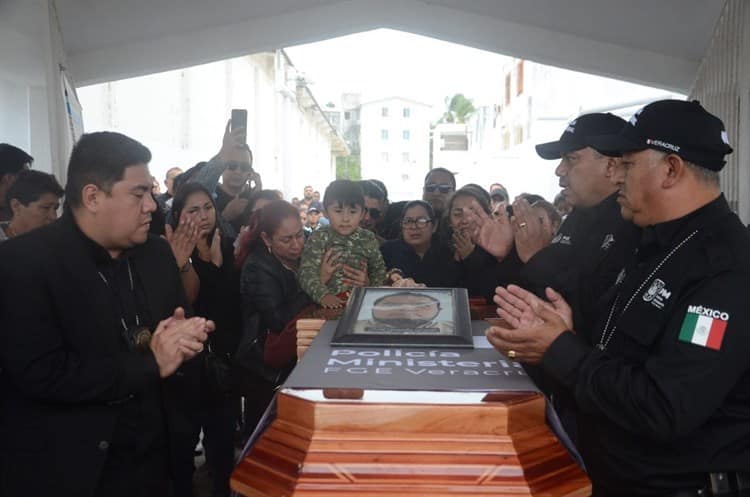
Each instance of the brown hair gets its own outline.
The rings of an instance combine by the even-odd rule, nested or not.
[[[299,213],[298,209],[288,202],[281,200],[274,200],[261,209],[253,213],[248,223],[248,229],[240,235],[238,247],[235,256],[236,267],[241,268],[247,256],[257,248],[262,241],[261,233],[265,233],[269,236],[273,236],[286,218],[293,217],[299,220]]]

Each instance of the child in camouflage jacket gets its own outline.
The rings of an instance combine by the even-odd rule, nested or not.
[[[335,180],[327,188],[324,195],[323,203],[330,225],[322,227],[313,233],[305,244],[299,272],[300,287],[316,302],[326,307],[335,307],[343,303],[337,296],[351,289],[344,267],[367,271],[370,286],[378,286],[384,283],[386,275],[386,269],[375,234],[358,226],[364,211],[364,198],[360,186],[355,182],[347,180]],[[326,262],[335,266],[335,270],[327,281],[322,281],[321,266]]]

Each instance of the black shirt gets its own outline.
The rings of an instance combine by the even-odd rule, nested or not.
[[[200,287],[198,295],[193,305],[194,311],[198,315],[214,321],[216,328],[208,337],[215,352],[233,355],[240,339],[241,328],[240,273],[235,267],[232,240],[222,236],[221,241],[223,263],[219,268],[211,262],[200,259],[197,249],[192,253],[192,263],[200,281]]]
[[[705,484],[706,473],[750,469],[750,309],[747,304],[747,286],[750,279],[750,234],[731,210],[723,196],[682,218],[645,229],[637,255],[618,278],[619,284],[607,295],[609,302],[602,306],[594,328],[579,334],[566,332],[556,339],[543,357],[542,368],[574,392],[579,418],[579,446],[596,491],[603,495],[662,495],[678,489],[698,488]],[[607,344],[604,351],[593,345],[600,343]]]
[[[83,238],[101,278],[111,292],[118,313],[115,317],[119,328],[121,346],[123,350],[134,350],[134,344],[129,342],[135,329],[144,326],[153,332],[158,324],[150,314],[144,289],[139,279],[131,253],[136,248],[124,251],[118,259],[113,259],[105,249],[87,237],[76,227],[75,232]],[[122,400],[122,406],[112,438],[107,465],[130,464],[129,458],[138,457],[166,449],[165,423],[161,400],[161,386],[159,380],[153,383],[134,396]]]
[[[215,201],[217,212],[221,213],[231,201],[238,197],[227,193],[221,185],[218,185],[215,191]]]

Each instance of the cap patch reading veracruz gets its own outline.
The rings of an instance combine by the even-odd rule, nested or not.
[[[676,154],[685,160],[710,170],[717,171],[721,170],[725,164],[724,157],[733,151],[729,143],[727,132],[722,121],[702,107],[698,101],[662,100],[647,105],[635,113],[631,119],[619,132],[592,138],[594,148],[602,147],[622,153],[634,152],[647,149],[653,149]]]

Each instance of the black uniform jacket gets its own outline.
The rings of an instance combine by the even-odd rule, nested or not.
[[[591,301],[597,301],[603,292],[613,285],[618,274],[628,258],[632,256],[640,238],[640,229],[630,222],[623,219],[616,201],[618,194],[613,194],[595,206],[587,209],[576,209],[569,214],[550,244],[532,257],[521,269],[521,286],[543,297],[545,288],[549,286],[562,294],[577,311],[583,312],[591,307]]]
[[[0,423],[0,495],[68,496],[83,497],[94,493],[122,413],[132,413],[132,399],[147,391],[154,394],[158,404],[161,390],[157,364],[151,352],[130,351],[122,336],[119,310],[112,292],[98,273],[89,242],[76,227],[70,215],[65,214],[57,222],[0,245],[0,363],[2,367]],[[134,274],[142,283],[148,307],[146,324],[153,330],[158,322],[170,316],[177,305],[187,307],[175,260],[167,243],[156,237],[149,237],[147,242],[128,251]],[[153,406],[158,419],[177,411]]]
[[[579,418],[579,446],[595,488],[602,495],[663,495],[678,489],[703,487],[707,472],[748,470],[750,463],[750,309],[748,302],[750,275],[750,235],[722,196],[683,218],[646,228],[636,257],[618,279],[619,283],[603,300],[599,318],[590,333],[562,333],[543,356],[541,367],[574,392]],[[603,351],[594,345],[607,344]]]

